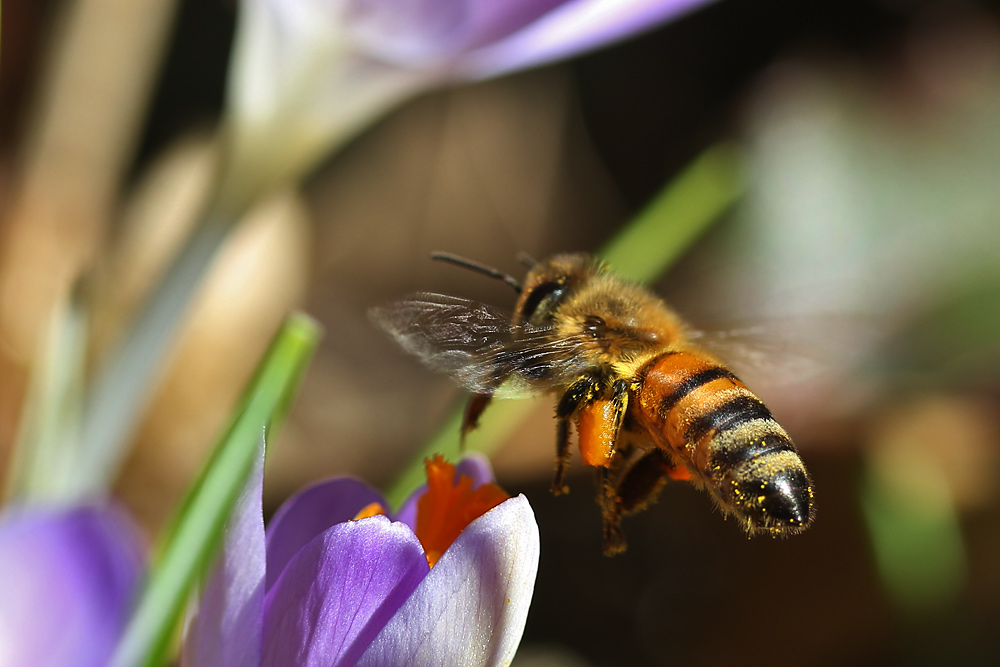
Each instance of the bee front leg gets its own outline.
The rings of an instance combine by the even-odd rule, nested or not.
[[[609,557],[625,550],[626,542],[620,526],[623,516],[642,510],[654,501],[667,481],[676,475],[676,469],[668,457],[660,449],[654,449],[646,453],[642,453],[614,469],[605,469],[601,471],[601,485],[602,491],[601,504],[604,523],[604,553]]]
[[[551,489],[554,495],[561,495],[569,492],[569,487],[564,482],[564,477],[569,465],[570,455],[569,428],[569,417],[560,417],[557,423],[557,455],[556,468]]]
[[[479,419],[481,415],[492,400],[492,393],[474,393],[470,397],[466,405],[463,415],[460,431],[460,446],[464,452],[466,435],[471,431],[478,427]]]
[[[596,378],[589,376],[585,376],[573,383],[566,391],[561,398],[556,408],[557,430],[557,454],[556,469],[553,481],[552,490],[554,494],[559,495],[568,492],[568,487],[564,483],[564,479],[569,463],[570,454],[569,431],[569,422],[574,413],[581,407],[592,401],[599,390],[600,384]]]

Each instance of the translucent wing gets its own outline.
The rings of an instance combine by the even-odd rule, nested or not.
[[[716,354],[743,379],[759,385],[785,386],[808,381],[820,375],[852,366],[874,345],[878,338],[876,327],[859,317],[828,314],[808,314],[793,318],[771,318],[746,326],[713,327],[708,331],[691,331],[688,339]]]
[[[474,392],[489,393],[501,398],[523,397],[537,394],[579,372],[584,367],[576,351],[581,342],[555,336],[552,329],[527,325],[514,326],[509,315],[482,303],[440,294],[420,293],[371,310],[370,315],[374,322],[390,334],[402,348],[433,370],[449,374],[462,386]]]

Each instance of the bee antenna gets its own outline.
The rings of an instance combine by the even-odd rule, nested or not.
[[[519,262],[530,270],[536,266],[538,262],[532,257],[525,252],[518,252],[517,259]]]
[[[432,260],[447,262],[485,275],[489,277],[501,280],[514,289],[519,295],[522,291],[522,287],[519,281],[507,274],[503,273],[498,270],[480,263],[446,252],[432,252],[431,255]]]

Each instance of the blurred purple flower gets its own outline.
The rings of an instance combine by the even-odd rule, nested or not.
[[[242,203],[263,187],[299,176],[323,155],[402,100],[421,91],[447,83],[482,79],[561,59],[617,41],[680,16],[713,0],[408,0],[243,0],[232,60],[228,92],[230,155],[220,198]]]
[[[63,510],[11,510],[0,519],[0,667],[101,667],[107,663],[123,629],[139,584],[143,565],[142,549],[138,532],[126,515],[109,505],[96,505]]]
[[[380,494],[356,479],[338,478],[311,486],[285,502],[264,533],[260,500],[260,466],[234,512],[218,566],[210,576],[185,641],[183,664],[187,667],[353,665],[379,666],[432,664],[491,665],[508,664],[520,642],[534,585],[540,540],[533,514],[524,496],[505,500],[487,493],[497,505],[469,523],[432,566],[427,561],[434,532],[449,521],[421,524],[421,517],[436,516],[446,503],[461,510],[471,495],[492,486],[490,469],[483,459],[465,459],[456,470],[449,465],[444,471],[450,490],[458,490],[452,499],[420,500],[432,496],[422,488],[398,513],[395,523],[382,514],[359,519],[385,503]]]
[[[652,28],[711,0],[420,0],[402,3],[390,0],[354,0],[342,3],[326,3],[328,7],[342,5],[342,19],[359,45],[358,50],[373,59],[386,61],[407,69],[439,68],[445,78],[480,79],[557,60],[590,50]],[[287,4],[296,0],[247,0]]]

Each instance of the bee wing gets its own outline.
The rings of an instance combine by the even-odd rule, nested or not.
[[[793,385],[855,364],[877,342],[878,334],[874,325],[859,318],[827,314],[809,314],[795,318],[773,318],[750,325],[690,332],[689,339],[716,354],[742,378],[753,381],[755,385]]]
[[[523,397],[538,394],[571,373],[577,367],[572,345],[553,336],[550,328],[512,325],[510,316],[485,304],[451,296],[427,293],[420,293],[371,310],[370,315],[374,322],[390,334],[402,348],[433,370],[447,373],[461,385],[473,392],[488,393],[501,398]]]

